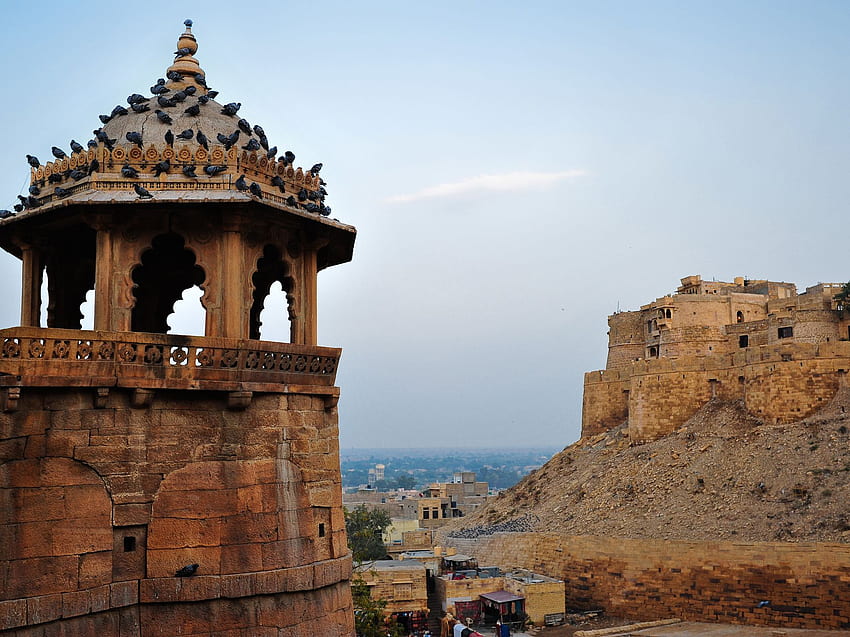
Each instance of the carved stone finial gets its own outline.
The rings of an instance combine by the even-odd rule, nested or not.
[[[193,22],[189,18],[183,22],[186,28],[178,40],[174,63],[167,69],[168,73],[175,71],[181,75],[181,79],[175,80],[171,79],[166,83],[167,87],[174,91],[184,90],[187,86],[195,86],[197,95],[207,94],[206,82],[201,83],[196,80],[196,76],[205,76],[204,72],[200,67],[197,59],[193,57],[197,51],[198,47],[197,41],[191,29]]]

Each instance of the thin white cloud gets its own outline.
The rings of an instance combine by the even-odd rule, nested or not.
[[[586,176],[587,172],[583,170],[568,170],[556,172],[516,172],[492,175],[482,175],[468,178],[457,182],[440,184],[428,187],[413,193],[388,197],[385,201],[392,203],[406,203],[423,199],[447,197],[484,192],[500,192],[526,190],[551,185],[559,181]]]

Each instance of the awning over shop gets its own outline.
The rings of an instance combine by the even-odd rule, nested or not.
[[[499,604],[517,601],[524,600],[524,596],[518,595],[505,591],[499,591],[479,594],[481,598]]]

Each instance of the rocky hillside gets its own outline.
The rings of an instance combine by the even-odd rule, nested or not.
[[[536,471],[468,517],[456,520],[443,531],[450,535],[471,537],[499,530],[527,530],[623,537],[709,540],[850,542],[850,390],[842,390],[828,406],[810,418],[788,425],[767,425],[749,416],[739,403],[711,401],[674,434],[651,443],[631,447],[625,425],[569,446]]]

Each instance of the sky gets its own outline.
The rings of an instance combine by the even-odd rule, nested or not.
[[[430,1],[184,3],[46,2],[37,4],[3,2],[0,49],[5,71],[1,110],[5,151],[0,158],[0,207],[10,207],[28,183],[27,153],[49,159],[51,147],[89,139],[98,117],[165,74],[185,18],[193,18],[200,63],[221,102],[241,101],[240,115],[263,126],[272,144],[294,150],[302,167],[321,161],[334,217],[358,228],[354,260],[319,274],[319,344],[343,348],[338,383],[341,447],[501,447],[569,444],[579,438],[583,372],[605,367],[608,314],[630,310],[675,290],[680,278],[694,274],[726,281],[738,276],[796,282],[799,287],[850,280],[847,251],[850,170],[850,3],[842,1],[574,2]],[[20,322],[20,264],[4,254],[0,258],[0,326],[15,326]]]

